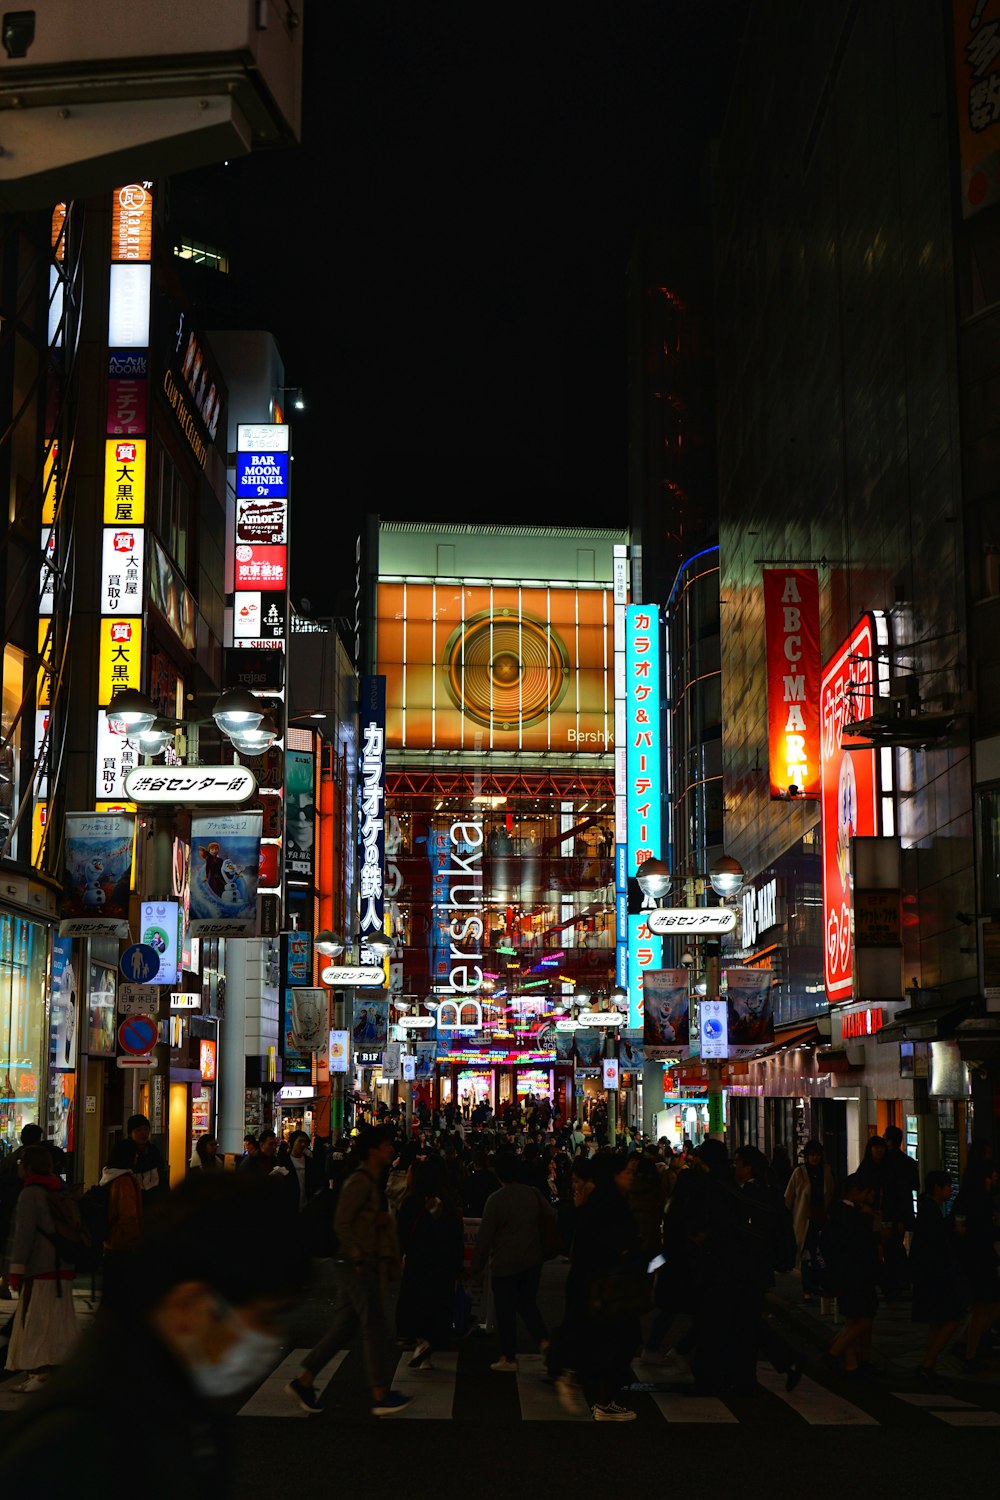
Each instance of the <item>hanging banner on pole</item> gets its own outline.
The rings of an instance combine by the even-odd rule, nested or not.
[[[303,1052],[319,1052],[328,1046],[328,1008],[327,991],[318,988],[296,987],[290,990],[290,1036],[293,1048]]]
[[[196,936],[250,937],[257,932],[257,891],[262,829],[262,812],[256,812],[191,818],[190,931]]]
[[[772,800],[804,797],[818,800],[821,791],[819,708],[821,668],[818,572],[811,568],[770,569],[763,572],[767,673],[770,792]]]
[[[753,1056],[774,1043],[774,1018],[772,1004],[772,970],[764,968],[735,967],[724,970],[728,994],[728,1055],[731,1060]]]
[[[689,999],[690,971],[682,967],[673,969],[648,969],[644,977],[644,1008],[642,1042],[645,1058],[652,1060],[661,1060],[666,1057],[683,1058],[690,1056],[690,1008]]]
[[[90,936],[129,937],[128,916],[135,816],[116,813],[66,813],[66,824],[63,895],[60,907],[60,936]]]

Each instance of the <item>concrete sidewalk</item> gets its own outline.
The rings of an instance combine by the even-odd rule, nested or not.
[[[808,1359],[823,1355],[844,1323],[832,1298],[805,1304],[798,1274],[776,1276],[776,1288],[767,1295],[767,1313],[790,1341],[800,1347]],[[909,1299],[890,1305],[880,1300],[873,1331],[872,1360],[886,1375],[915,1381],[926,1341],[927,1325],[912,1321]],[[936,1369],[942,1379],[1000,1389],[1000,1358],[990,1358],[990,1349],[985,1338],[979,1352],[988,1361],[985,1370],[972,1373],[964,1371],[962,1354],[952,1352],[959,1347],[964,1351],[964,1322],[945,1352],[938,1358]]]

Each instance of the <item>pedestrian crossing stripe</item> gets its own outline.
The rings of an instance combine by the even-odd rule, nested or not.
[[[516,1376],[463,1368],[463,1381],[488,1379],[498,1390],[509,1387],[515,1395],[521,1421],[572,1423],[593,1420],[582,1392],[576,1391],[562,1405],[555,1383],[546,1379],[542,1357],[521,1354]],[[765,1401],[775,1400],[808,1426],[875,1427],[886,1425],[885,1415],[880,1419],[835,1391],[804,1376],[792,1392],[785,1391],[785,1376],[759,1365],[757,1376]],[[458,1351],[434,1352],[431,1370],[410,1370],[410,1351],[401,1356],[393,1378],[393,1388],[414,1399],[410,1405],[392,1420],[451,1421],[454,1415],[460,1360]],[[648,1422],[653,1413],[671,1425],[737,1425],[744,1421],[767,1421],[756,1396],[753,1414],[735,1412],[724,1397],[645,1387],[636,1404],[639,1419]],[[897,1401],[951,1427],[1000,1427],[1000,1414],[947,1393],[878,1392],[881,1401]],[[286,1384],[300,1372],[308,1349],[293,1349],[248,1398],[238,1415],[292,1420],[308,1416],[285,1392]],[[319,1398],[341,1370],[350,1351],[340,1349],[322,1372],[315,1389]],[[364,1383],[358,1355],[346,1375]],[[490,1405],[493,1420],[497,1415],[496,1405]],[[0,1410],[4,1388],[0,1383]]]

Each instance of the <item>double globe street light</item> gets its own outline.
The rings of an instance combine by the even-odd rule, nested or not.
[[[243,688],[228,688],[218,697],[209,718],[180,720],[161,716],[152,700],[138,689],[129,688],[117,693],[104,711],[109,724],[119,726],[142,753],[152,757],[162,753],[178,728],[214,723],[239,754],[257,756],[267,751],[279,737],[278,727],[266,708],[254,694]]]

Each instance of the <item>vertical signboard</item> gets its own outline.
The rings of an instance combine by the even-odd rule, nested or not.
[[[962,214],[966,219],[997,202],[1000,197],[1000,22],[1000,0],[953,0],[952,10],[954,35],[957,120]]]
[[[661,857],[661,754],[659,613],[657,605],[629,605],[625,612],[625,664],[624,711],[627,829],[627,875],[634,878],[645,861]],[[662,961],[662,938],[650,933],[642,917],[634,914],[628,920],[629,1028],[643,1028],[642,975],[646,968],[660,968]]]
[[[819,799],[821,789],[819,731],[819,692],[821,669],[818,572],[814,569],[772,569],[763,571],[767,672],[770,791],[772,800],[792,795]]]
[[[820,691],[823,873],[824,962],[826,992],[831,1003],[843,1003],[853,996],[853,907],[851,841],[854,837],[893,833],[891,795],[892,750],[877,751],[868,741],[851,733],[851,725],[872,715],[876,698],[888,693],[888,637],[884,616],[869,611],[825,664]]]
[[[385,738],[386,681],[384,676],[369,675],[362,678],[360,699],[359,852],[360,933],[362,938],[360,960],[364,964],[381,966],[384,960],[370,949],[364,940],[371,935],[382,935],[385,930],[385,903],[384,884],[385,850],[384,810],[386,757]]]

